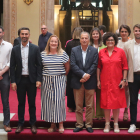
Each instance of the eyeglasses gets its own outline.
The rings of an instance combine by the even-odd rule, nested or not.
[[[45,30],[47,28],[41,28],[41,30]]]
[[[111,40],[107,39],[107,42],[114,42],[114,40],[112,38]]]

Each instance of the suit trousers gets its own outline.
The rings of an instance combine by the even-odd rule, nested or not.
[[[26,97],[26,93],[27,91],[28,101],[29,107],[30,121],[29,121],[31,125],[34,125],[36,121],[36,108],[35,104],[36,94],[36,83],[31,83],[30,79],[28,78],[30,77],[27,77],[21,76],[21,80],[20,81],[17,85],[17,89],[18,105],[18,117],[19,121],[18,125],[21,126],[23,126],[24,122],[25,107]]]
[[[134,82],[133,83],[129,82],[128,85],[129,85],[130,99],[130,119],[131,119],[130,123],[132,124],[136,124],[137,116],[137,107],[138,97],[138,93],[140,89],[140,75],[138,75],[134,74]]]
[[[10,116],[9,101],[9,94],[10,84],[9,71],[5,72],[7,73],[4,73],[2,77],[4,78],[1,80],[0,81],[0,86],[1,96],[3,107],[4,120],[3,123],[4,125],[8,126],[10,122]]]
[[[85,97],[86,111],[86,120],[85,124],[86,128],[91,127],[92,127],[93,122],[92,121],[93,115],[93,111],[94,97],[95,89],[92,89],[88,90],[84,88],[84,84],[83,83],[80,89],[74,89],[74,95],[76,107],[76,112],[75,110],[76,116],[76,121],[77,119],[76,127],[82,128],[84,126],[83,119],[83,107],[84,95],[85,93]]]

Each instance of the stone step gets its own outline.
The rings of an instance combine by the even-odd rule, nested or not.
[[[3,129],[3,113],[0,113],[0,129]],[[14,113],[10,113],[10,119],[16,114]]]
[[[4,131],[4,129],[0,129],[0,140],[8,140],[7,132]]]
[[[7,135],[8,133],[4,131],[3,127],[4,129],[3,122],[3,113],[0,113],[0,140],[8,140],[8,136]],[[10,119],[16,114],[14,113],[10,113]]]

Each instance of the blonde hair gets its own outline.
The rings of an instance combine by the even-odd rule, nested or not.
[[[57,49],[58,55],[63,54],[64,51],[61,47],[61,43],[59,39],[56,35],[51,35],[47,43],[45,50],[44,50],[46,53],[48,55],[50,51],[50,42],[52,37],[56,37],[58,41],[58,45]]]
[[[83,33],[83,29],[80,27],[76,27],[74,30],[74,31],[72,35],[72,39],[80,39],[80,35],[82,31]]]

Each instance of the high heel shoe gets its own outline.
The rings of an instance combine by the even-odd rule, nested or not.
[[[54,132],[57,130],[56,125],[55,123],[51,123],[51,126],[48,130],[49,133]]]
[[[59,125],[59,130],[58,130],[60,134],[64,133],[64,126],[63,128],[60,128],[60,125],[62,127],[63,125],[63,123],[62,123],[60,124]]]
[[[105,129],[102,131],[105,133],[108,133],[110,130],[110,122],[106,122],[105,125],[106,126],[108,126],[108,129],[103,128]]]
[[[117,127],[118,125],[118,129],[116,129],[114,128],[114,132],[117,133],[121,132],[120,131],[118,124],[119,123],[114,123],[114,127],[116,125]]]

